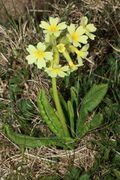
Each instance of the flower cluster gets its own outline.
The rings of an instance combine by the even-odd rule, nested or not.
[[[41,24],[39,25],[43,30],[43,32],[45,36],[45,41],[44,43],[40,42],[36,46],[30,45],[28,46],[27,50],[30,54],[25,58],[28,60],[28,64],[36,64],[39,69],[44,69],[45,72],[51,77],[63,77],[78,69],[78,67],[83,65],[83,59],[87,58],[89,48],[88,39],[94,40],[95,36],[93,33],[96,31],[96,27],[92,24],[88,23],[88,18],[86,17],[82,17],[79,25],[71,24],[67,26],[66,22],[60,22],[59,18],[57,16],[56,18],[50,17],[49,22],[41,21]],[[75,55],[76,53],[76,56],[72,56],[72,57],[76,57],[74,61],[71,57],[71,54]],[[62,58],[62,62],[61,64],[61,60]]]

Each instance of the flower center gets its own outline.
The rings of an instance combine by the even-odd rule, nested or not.
[[[60,68],[52,68],[52,72],[55,74],[58,74],[60,72]]]
[[[78,41],[79,39],[79,34],[77,32],[73,32],[71,35],[72,40],[74,41]]]
[[[51,32],[53,32],[53,33],[58,31],[58,27],[55,25],[50,25],[48,30]]]
[[[44,51],[36,50],[34,54],[36,58],[37,57],[39,59],[43,59],[45,54],[45,52]]]

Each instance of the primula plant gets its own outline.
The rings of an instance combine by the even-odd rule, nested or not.
[[[88,17],[82,17],[79,25],[73,24],[67,25],[66,22],[60,22],[60,20],[57,16],[56,18],[50,17],[49,22],[41,21],[40,26],[43,30],[45,42],[38,42],[37,46],[29,45],[27,49],[29,54],[26,58],[29,64],[35,64],[38,68],[42,70],[51,78],[52,84],[52,88],[51,92],[55,106],[53,107],[49,102],[45,93],[45,89],[41,89],[37,98],[37,101],[40,112],[40,115],[42,119],[53,133],[55,136],[45,138],[43,137],[37,138],[14,133],[11,128],[7,125],[5,125],[5,131],[8,137],[14,142],[19,145],[27,147],[36,147],[44,145],[47,146],[55,145],[64,148],[72,148],[76,146],[77,142],[88,132],[98,127],[101,123],[103,119],[102,114],[94,112],[93,111],[98,105],[101,101],[106,93],[107,89],[107,84],[93,85],[93,86],[86,95],[80,103],[79,96],[79,90],[75,87],[71,87],[70,91],[71,95],[70,99],[66,102],[64,98],[61,93],[57,91],[57,84],[56,82],[58,78],[63,78],[66,76],[70,76],[71,73],[84,65],[85,60],[88,54],[89,46],[89,40],[94,40],[95,36],[93,33],[97,30],[94,24],[88,23]],[[91,120],[87,121],[87,120],[89,116]],[[92,114],[90,117],[90,112]]]

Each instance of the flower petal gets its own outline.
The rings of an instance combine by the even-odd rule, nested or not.
[[[59,30],[63,30],[66,29],[67,26],[65,22],[60,23],[58,24],[58,28]]]
[[[59,37],[59,36],[61,32],[59,31],[54,33],[55,37]]]
[[[37,45],[37,49],[41,51],[45,51],[46,47],[44,43],[39,42]]]
[[[68,71],[69,70],[69,66],[64,66],[60,69],[63,71]]]
[[[85,29],[81,26],[79,26],[76,31],[78,33],[81,35],[83,35],[85,33]]]
[[[88,18],[85,16],[81,18],[81,20],[80,25],[85,26],[86,26],[88,22]]]
[[[65,77],[66,75],[66,73],[62,71],[61,71],[57,74],[61,77]]]
[[[57,25],[59,21],[59,18],[57,16],[56,18],[50,17],[49,20],[51,25],[54,25],[52,24]]]
[[[35,52],[36,50],[35,46],[31,45],[29,45],[27,49],[27,51],[31,54]]]
[[[83,46],[81,50],[83,51],[87,51],[89,47],[89,44],[87,44]]]
[[[73,42],[73,45],[76,47],[81,47],[81,46],[79,42]]]
[[[47,22],[43,21],[41,21],[41,24],[39,26],[44,29],[48,29],[49,28],[49,24]]]
[[[44,67],[45,68],[46,67],[46,63],[44,59],[42,60],[38,60],[37,59],[36,64],[39,69],[42,69]]]
[[[78,60],[80,57],[85,58],[87,57],[88,53],[87,51],[83,52],[85,51],[80,51],[80,53],[78,53]]]
[[[36,62],[36,58],[32,55],[29,55],[25,58],[28,60],[28,64],[32,64]]]
[[[82,35],[81,37],[80,35],[80,40],[79,41],[84,44],[88,43],[87,42],[88,37],[86,35]]]
[[[53,77],[57,77],[57,74],[56,74],[51,71],[49,71],[47,72],[49,76],[53,78]]]
[[[53,53],[51,52],[45,52],[45,59],[50,60],[52,60],[53,56]]]
[[[96,36],[94,34],[87,32],[86,31],[86,35],[92,40],[94,40]]]
[[[68,37],[69,42],[72,42],[71,35],[69,34],[67,34],[67,39]]]
[[[74,32],[75,30],[75,24],[70,24],[72,25],[68,26],[68,31],[70,34]]]
[[[78,61],[79,66],[83,66],[83,62],[81,58],[79,58]]]
[[[93,25],[95,24],[88,24],[86,27],[86,29],[90,32],[95,32],[97,28]]]

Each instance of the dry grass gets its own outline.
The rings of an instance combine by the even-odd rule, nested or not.
[[[33,179],[37,179],[39,177],[43,175],[49,175],[54,174],[64,176],[65,173],[68,172],[68,168],[72,166],[70,165],[74,165],[77,167],[81,168],[81,167],[85,169],[85,171],[89,170],[93,165],[95,161],[95,156],[97,151],[89,144],[89,141],[93,139],[93,135],[89,135],[83,138],[78,147],[74,150],[60,150],[55,148],[50,148],[44,147],[33,149],[26,149],[23,157],[19,150],[19,148],[14,144],[8,141],[8,139],[2,135],[1,136],[2,141],[1,146],[2,144],[1,153],[1,161],[2,159],[1,170],[2,176],[3,178],[11,176],[15,174],[15,173],[22,174],[27,177],[29,173],[32,173]]]

